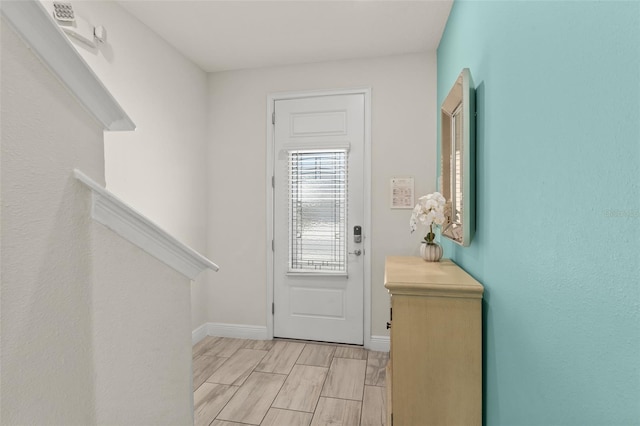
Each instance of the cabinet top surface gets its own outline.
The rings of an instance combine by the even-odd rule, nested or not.
[[[431,295],[436,296],[474,298],[482,298],[483,286],[465,271],[450,260],[444,259],[440,262],[426,262],[420,257],[398,256],[391,256],[386,258],[385,269],[385,286],[391,294]]]

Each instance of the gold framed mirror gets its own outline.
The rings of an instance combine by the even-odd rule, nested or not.
[[[469,69],[465,67],[460,74],[441,106],[440,163],[441,168],[440,191],[446,200],[445,209],[445,222],[442,226],[442,235],[463,246],[469,246],[475,233],[475,90]]]

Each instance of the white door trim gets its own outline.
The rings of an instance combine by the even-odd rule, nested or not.
[[[364,322],[363,326],[364,334],[363,339],[365,348],[371,348],[371,225],[371,87],[350,89],[275,93],[267,95],[267,109],[266,132],[267,136],[266,195],[267,253],[267,287],[266,291],[267,335],[269,339],[273,338],[273,325],[272,305],[274,298],[274,253],[272,249],[272,242],[274,238],[274,190],[272,186],[272,178],[274,174],[274,128],[272,122],[275,101],[310,97],[359,94],[363,94],[365,99],[364,179],[364,221],[363,225],[364,269]]]

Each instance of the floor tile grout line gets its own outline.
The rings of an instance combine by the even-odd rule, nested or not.
[[[296,364],[298,363],[297,362],[304,351],[308,343],[304,343],[303,347],[301,351],[288,374],[285,376],[287,376],[276,396],[271,403],[269,409],[282,409],[277,407],[273,407],[273,403],[277,400],[277,398],[282,390],[282,389],[289,378],[289,376],[295,367],[297,365],[304,365],[302,364]],[[313,419],[313,415],[315,415],[315,410],[317,407],[317,402],[316,400],[316,405],[313,412],[311,412],[312,416],[312,420]],[[289,408],[289,411],[295,411],[307,413],[307,412],[295,410],[290,410]],[[327,370],[327,375],[328,373],[328,368]],[[325,381],[326,379],[326,374],[325,376]],[[323,387],[324,385],[324,380],[323,382]],[[321,397],[318,397],[318,401],[319,399]],[[267,410],[267,414],[268,412],[270,410]],[[263,420],[264,422],[264,417]]]
[[[231,386],[235,388],[236,388],[233,394],[227,401],[219,411],[210,423],[209,426],[215,421],[219,418],[218,417],[224,410],[235,395],[240,389],[242,385],[238,386],[230,385]],[[221,364],[221,366],[216,369],[216,371],[223,365],[227,362],[225,360],[225,362]],[[253,368],[250,374],[249,372],[249,377],[253,372]],[[213,374],[211,375],[215,374],[215,370]],[[237,352],[237,350],[233,353]],[[206,384],[206,379],[205,382]],[[239,423],[241,422],[236,422]]]
[[[274,409],[298,413],[311,414],[311,423],[316,418],[316,414],[319,404],[320,398],[347,401],[354,401],[359,403],[360,411],[359,424],[361,424],[364,416],[364,392],[367,386],[371,386],[380,389],[385,389],[386,384],[374,384],[368,385],[366,372],[370,364],[370,355],[374,352],[364,348],[365,373],[362,385],[363,389],[362,395],[360,399],[352,399],[340,397],[328,396],[322,396],[322,392],[327,382],[329,376],[329,372],[337,359],[350,360],[361,360],[358,358],[339,356],[335,356],[338,347],[342,346],[351,347],[348,345],[339,345],[320,342],[307,342],[294,340],[293,343],[303,343],[303,346],[288,373],[262,372],[256,370],[259,363],[253,366],[249,372],[248,377],[255,373],[273,374],[281,376],[284,376],[284,380],[269,405],[267,410],[260,421],[262,423],[270,410]],[[317,399],[313,408],[313,412],[284,408],[273,407],[273,404],[277,398],[296,365],[305,366],[326,368],[327,370],[320,390],[320,394]],[[310,364],[298,364],[302,354],[309,344],[317,344],[329,346],[334,348],[329,357],[329,366],[327,367]],[[227,357],[222,357],[214,355],[201,354],[197,356],[205,356],[208,358],[225,358],[224,362],[214,370],[213,374],[225,365],[230,358],[237,354],[239,349],[252,349],[266,352],[265,357],[273,347],[266,349],[262,348],[258,349],[251,347],[247,348],[246,344],[235,348],[232,354]],[[226,408],[237,392],[244,384],[240,385],[227,385],[204,381],[203,383],[230,386],[235,389],[231,397],[218,412],[214,419],[208,424],[211,425],[214,421],[219,420],[218,416]],[[220,343],[225,343],[225,338],[218,338]],[[236,423],[246,425],[252,425],[250,424],[241,422]],[[380,383],[377,381],[372,381],[372,383]]]
[[[208,382],[209,379],[223,366],[228,362],[231,357],[227,357],[229,358],[226,358],[224,362],[223,362],[207,377],[203,383],[209,383],[220,384],[218,383],[212,382]]]
[[[236,382],[229,384],[213,382],[208,382],[209,379],[221,368],[241,349],[245,349],[246,348],[241,348],[235,351],[233,355],[229,357],[217,368],[212,373],[206,380],[205,378],[205,382],[225,385],[238,386],[238,387],[243,385],[246,380],[255,370],[255,369],[259,363],[259,362],[253,367],[245,379],[241,384],[237,385],[233,384]],[[261,359],[262,360],[268,351],[256,350],[257,351],[265,352],[265,353]],[[246,349],[249,350],[255,350],[253,349]]]
[[[234,388],[235,388],[234,392],[224,405],[218,412],[214,417],[211,422],[210,425],[217,419],[219,414],[223,411],[231,400],[240,389],[241,386],[237,386],[229,385]]]
[[[261,424],[268,413],[268,412],[272,407],[273,403],[276,399],[289,376],[291,370],[286,374],[280,373],[276,373],[272,372],[272,373],[256,371],[257,366],[261,363],[257,363],[251,370],[247,378],[253,374],[253,373],[274,374],[282,376],[285,376],[285,378],[273,399],[269,404],[269,407],[265,413],[260,421]],[[211,423],[218,419],[219,414],[223,412],[226,407],[233,397],[233,395],[225,404],[212,421]],[[242,387],[243,384],[238,386],[234,394]],[[265,357],[271,349],[269,351],[265,351]],[[240,348],[233,353],[234,355]],[[221,366],[225,364],[223,363]],[[245,381],[246,383],[246,378]],[[239,423],[241,422],[236,422]],[[241,423],[244,424],[246,423]]]
[[[363,378],[362,389],[362,398],[360,402],[360,416],[358,424],[360,426],[362,426],[362,422],[364,407],[364,402],[366,386],[367,375],[366,373],[367,369],[369,366],[369,352],[366,353],[365,368],[365,373]]]
[[[296,364],[303,351],[306,344],[303,343],[303,347],[303,348],[298,356],[292,365],[292,366],[288,373],[286,373],[287,376],[290,374],[293,368]],[[285,373],[265,372],[267,371],[255,370],[258,372],[270,373],[277,374],[285,374]],[[303,342],[293,342],[296,343],[301,343]],[[266,356],[270,350],[265,354],[265,355]],[[259,364],[254,367],[257,368],[257,367]]]
[[[307,345],[307,343],[304,343],[302,349],[298,355],[298,356],[294,362],[292,367],[289,373],[291,373],[291,372],[297,363],[297,362],[300,358],[300,357],[304,351]]]
[[[322,392],[324,389],[324,387],[328,378],[331,367],[333,363],[335,351],[335,348],[334,350],[331,354],[331,359],[329,363],[329,367],[327,367],[327,371],[324,378],[322,386],[320,389],[320,393],[317,398],[312,417],[310,424],[312,424],[315,417],[319,402],[322,397]]]
[[[269,407],[262,418],[260,422],[261,424],[264,420],[264,418],[268,412],[272,407],[272,405],[282,388],[288,377],[288,374],[270,373],[256,371],[257,366],[259,365],[261,361],[255,365],[251,370],[251,371],[245,380],[242,385],[237,386],[237,388],[232,397],[225,403],[224,407],[220,410],[211,423],[218,419],[219,414],[224,410],[233,397],[246,381],[253,373],[274,374],[287,376],[286,377],[277,393],[275,398],[270,402]],[[262,359],[267,355],[269,351],[266,352]],[[235,423],[240,423],[239,421]],[[240,424],[245,424],[244,422]]]
[[[262,417],[262,418],[260,421],[259,425],[261,425],[265,418],[268,413],[273,407],[272,408],[273,403],[276,399],[288,377],[288,374],[287,377],[282,383],[280,387],[272,400],[269,404],[269,406]]]
[[[289,411],[297,413],[311,414],[313,415],[315,411],[311,412],[309,411],[297,410],[289,408],[285,408],[277,407],[270,406],[270,409],[278,410]]]
[[[331,399],[341,400],[346,401],[358,402],[362,402],[362,399],[353,399],[337,397],[329,396],[322,396],[322,398]]]
[[[317,343],[318,342],[314,342],[310,343],[306,343],[305,346],[296,361],[296,365],[316,366],[325,368],[329,368],[331,363],[332,362],[329,362],[329,366],[319,365],[310,364],[298,363],[298,361],[302,355],[307,346],[311,344],[312,345]],[[325,343],[317,346],[322,346],[333,347],[333,350],[330,356],[332,361],[337,347],[336,345],[331,345],[329,344]]]
[[[238,391],[240,387],[239,386],[229,385],[221,385],[224,386],[230,386],[231,388],[235,388],[234,392],[233,393],[229,399],[214,417],[208,424],[208,426],[212,426],[210,425],[216,420],[218,416],[224,409],[228,403]],[[195,421],[195,407],[194,409],[194,423]]]
[[[192,358],[198,358],[202,357],[209,358],[231,358],[229,357],[214,355],[209,355],[206,353],[195,356],[192,356]]]

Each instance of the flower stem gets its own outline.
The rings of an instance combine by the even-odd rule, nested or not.
[[[432,223],[429,227],[429,232],[424,238],[428,245],[433,243],[435,238],[435,234],[433,232],[433,227]]]

